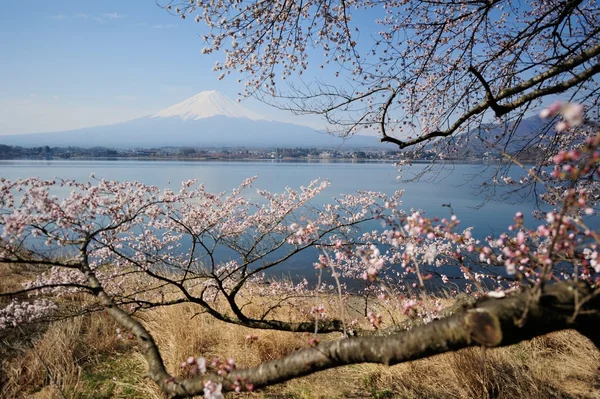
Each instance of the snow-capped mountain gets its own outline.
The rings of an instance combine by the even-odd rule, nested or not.
[[[185,121],[189,119],[195,120],[217,116],[224,116],[236,118],[247,118],[253,120],[268,120],[268,119],[249,110],[237,103],[231,100],[216,90],[204,91],[190,98],[179,103],[164,109],[153,115],[152,118],[159,118],[178,117]]]
[[[259,147],[263,148],[286,147],[319,147],[323,148],[354,147],[373,147],[379,144],[376,137],[357,136],[344,140],[305,126],[274,121],[270,120],[247,109],[216,91],[204,91],[192,97],[149,116],[111,125],[92,127],[62,132],[9,135],[2,135],[10,132],[0,132],[0,144],[30,147],[45,146],[67,146],[90,147],[98,146],[118,148],[141,148],[171,146],[213,147]]]

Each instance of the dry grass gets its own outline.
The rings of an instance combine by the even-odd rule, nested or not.
[[[600,398],[600,380],[598,372],[600,353],[588,340],[572,331],[563,331],[506,348],[487,350],[474,348],[390,367],[366,364],[350,366],[319,373],[251,394],[231,394],[237,397],[294,399],[311,398]],[[117,339],[115,323],[104,314],[95,314],[50,324],[44,331],[36,330],[2,342],[5,347],[0,378],[0,398],[61,398],[62,393],[68,398],[164,398],[153,383],[143,379],[145,361],[135,349],[134,341]],[[168,369],[175,374],[182,373],[178,365],[190,355],[201,355],[207,357],[234,358],[239,367],[253,366],[308,346],[306,335],[249,329],[220,322],[204,314],[197,314],[198,309],[190,303],[152,310],[143,314],[143,320],[157,341]],[[246,339],[247,334],[258,335],[258,341],[249,344]]]
[[[367,376],[367,385],[372,387],[372,392],[389,392],[389,397],[412,398],[588,398],[600,398],[597,366],[600,361],[599,353],[587,339],[572,331],[563,331],[506,348],[488,350],[480,348],[472,348],[388,368],[371,365],[358,365],[360,373]]]

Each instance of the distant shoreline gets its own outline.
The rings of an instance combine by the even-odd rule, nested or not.
[[[451,158],[447,156],[440,160],[440,155],[432,150],[424,150],[416,153],[397,150],[368,148],[343,150],[319,147],[297,147],[291,148],[283,147],[261,148],[228,147],[216,148],[194,147],[170,147],[121,149],[102,147],[51,147],[47,146],[31,147],[8,146],[0,144],[0,160],[103,160],[107,161],[118,160],[173,161],[208,162],[218,161],[245,162],[255,161],[268,162],[334,163],[338,162],[349,163],[393,163],[403,161],[414,163],[456,163],[477,164],[500,163],[506,160],[499,154],[490,152],[457,154]],[[521,163],[534,163],[540,160],[533,154],[518,157]]]
[[[284,164],[288,163],[319,164],[394,164],[404,160],[402,159],[366,159],[346,158],[324,159],[303,158],[275,159],[249,158],[188,158],[166,157],[80,157],[68,158],[52,157],[48,158],[38,157],[28,157],[8,158],[0,157],[0,162],[13,161],[57,162],[101,161],[104,162],[142,162],[146,161],[157,162],[188,162],[192,163],[196,162],[201,163],[221,162],[234,163],[249,163],[253,162],[262,163],[279,163]],[[475,160],[463,159],[441,160],[425,160],[412,160],[408,163],[415,164],[427,164],[431,163],[446,164],[498,164],[501,160]],[[529,164],[526,160],[524,163]]]

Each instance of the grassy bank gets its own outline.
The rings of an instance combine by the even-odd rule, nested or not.
[[[564,331],[506,348],[487,350],[475,348],[391,367],[364,364],[331,370],[249,394],[231,394],[231,397],[276,398],[519,398],[600,398],[600,379],[598,371],[600,352],[587,340],[573,331]],[[108,316],[98,313],[15,332],[2,340],[1,398],[100,398],[164,398],[152,382],[144,379],[145,361],[135,348],[135,343],[124,334],[119,338],[116,332],[117,326]],[[144,312],[142,318],[157,341],[168,369],[181,375],[180,363],[191,355],[201,355],[210,360],[214,357],[233,358],[239,367],[253,366],[307,346],[307,335],[253,330],[220,322],[204,314],[197,314],[197,308],[186,304]],[[251,333],[259,339],[251,343],[245,338]]]

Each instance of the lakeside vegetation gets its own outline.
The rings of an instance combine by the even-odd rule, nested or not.
[[[398,159],[401,155],[398,151],[369,149],[361,150],[341,150],[321,148],[278,148],[258,149],[236,148],[208,148],[174,147],[122,149],[115,149],[103,147],[82,148],[78,147],[34,147],[28,148],[16,146],[0,145],[0,159],[79,159],[102,158],[168,159],[203,160],[227,159],[236,160],[257,160],[268,159],[291,160],[314,159],[364,159],[387,160]]]
[[[352,149],[338,149],[311,147],[279,148],[210,148],[176,147],[120,149],[102,147],[83,148],[79,147],[25,147],[4,145],[0,144],[0,159],[34,159],[57,160],[98,159],[162,159],[185,160],[280,160],[284,161],[295,160],[363,160],[398,161],[405,159],[413,161],[450,160],[475,162],[482,161],[501,161],[504,157],[499,153],[491,151],[482,153],[476,152],[465,152],[451,156],[446,155],[442,157],[436,151],[427,149],[416,151],[385,150],[374,148]],[[524,162],[538,160],[541,155],[535,151],[530,151],[519,154],[516,158]]]

